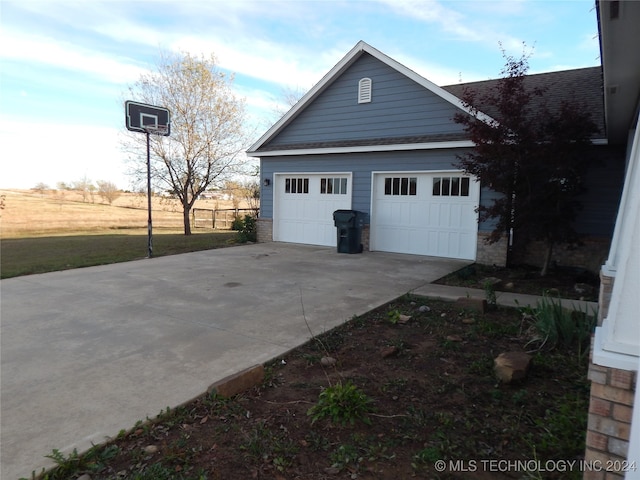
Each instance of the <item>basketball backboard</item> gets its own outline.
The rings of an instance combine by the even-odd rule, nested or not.
[[[170,135],[170,113],[168,109],[161,107],[130,101],[125,101],[125,120],[126,128],[131,131],[146,133],[151,133],[166,136]]]

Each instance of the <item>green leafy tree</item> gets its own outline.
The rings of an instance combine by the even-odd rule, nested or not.
[[[480,221],[492,219],[495,226],[488,240],[492,244],[513,233],[516,246],[523,249],[533,240],[543,241],[546,247],[541,276],[547,274],[554,245],[561,243],[573,243],[579,239],[573,223],[582,206],[578,196],[585,191],[584,177],[594,160],[590,154],[591,138],[597,129],[586,108],[576,102],[564,101],[552,108],[545,103],[545,89],[527,87],[528,55],[517,58],[505,55],[506,64],[502,72],[503,77],[488,91],[480,92],[467,88],[462,99],[473,115],[457,114],[454,119],[463,126],[476,146],[473,151],[458,157],[459,167],[478,178],[480,182],[501,195],[490,204],[479,206]],[[485,118],[481,113],[490,114],[492,119]]]
[[[159,190],[174,192],[182,205],[185,236],[191,234],[190,212],[198,196],[213,183],[221,183],[242,171],[245,160],[243,153],[248,144],[243,125],[245,118],[244,101],[237,98],[232,90],[233,77],[219,71],[214,55],[197,57],[187,53],[173,55],[163,54],[154,72],[143,75],[129,90],[130,99],[167,108],[171,114],[171,134],[167,137],[151,135],[151,173]],[[138,179],[146,177],[146,135],[135,134],[127,135],[124,148],[132,154],[134,165],[133,173]]]

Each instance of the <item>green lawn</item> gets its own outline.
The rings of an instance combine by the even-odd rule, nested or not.
[[[146,232],[139,234],[77,234],[69,236],[59,236],[3,239],[0,243],[0,278],[9,278],[24,275],[129,261],[147,257],[147,236]],[[159,233],[153,232],[153,256],[157,257],[223,247],[235,244],[236,232],[216,232],[198,233],[188,236],[178,233]]]

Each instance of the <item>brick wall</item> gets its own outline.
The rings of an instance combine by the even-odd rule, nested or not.
[[[597,462],[604,467],[610,462],[623,461],[627,459],[635,390],[637,381],[637,376],[636,372],[595,365],[590,357],[588,377],[591,382],[591,388],[586,439],[585,460],[589,465]],[[599,301],[598,325],[602,326],[602,320],[607,316],[610,302],[614,279],[600,272],[601,281]],[[624,478],[624,472],[584,471],[584,480],[620,480]]]
[[[368,224],[363,227],[361,235],[361,242],[363,246],[363,251],[369,251],[370,247],[370,224],[369,226]]]
[[[579,267],[584,268],[594,273],[599,272],[601,266],[607,258],[610,244],[610,238],[589,237],[582,239],[583,245],[578,246],[560,245],[555,245],[552,254],[552,261],[562,266]],[[526,252],[514,252],[514,263],[518,263],[541,267],[544,260],[546,247],[543,242],[533,242],[527,245]]]
[[[476,262],[485,265],[494,265],[502,267],[506,265],[507,253],[507,246],[508,246],[506,237],[496,243],[490,244],[487,243],[488,233],[478,232]]]
[[[258,218],[256,227],[257,229],[257,239],[258,243],[264,243],[273,241],[273,224],[272,219],[266,218]]]
[[[597,326],[602,326],[603,319],[607,317],[613,288],[614,278],[606,275],[601,271],[600,274],[600,288],[598,301],[599,305],[598,318]]]
[[[586,440],[585,463],[592,464],[598,463],[604,468],[610,462],[621,462],[627,459],[633,407],[634,395],[636,384],[636,372],[599,366],[591,363],[589,370],[589,379],[592,381]],[[584,473],[584,480],[615,480],[624,478],[624,471],[612,472],[591,470]]]

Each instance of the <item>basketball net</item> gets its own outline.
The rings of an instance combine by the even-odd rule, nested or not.
[[[166,136],[168,132],[168,126],[166,125],[149,125],[144,128],[144,129],[147,133],[155,135]]]

